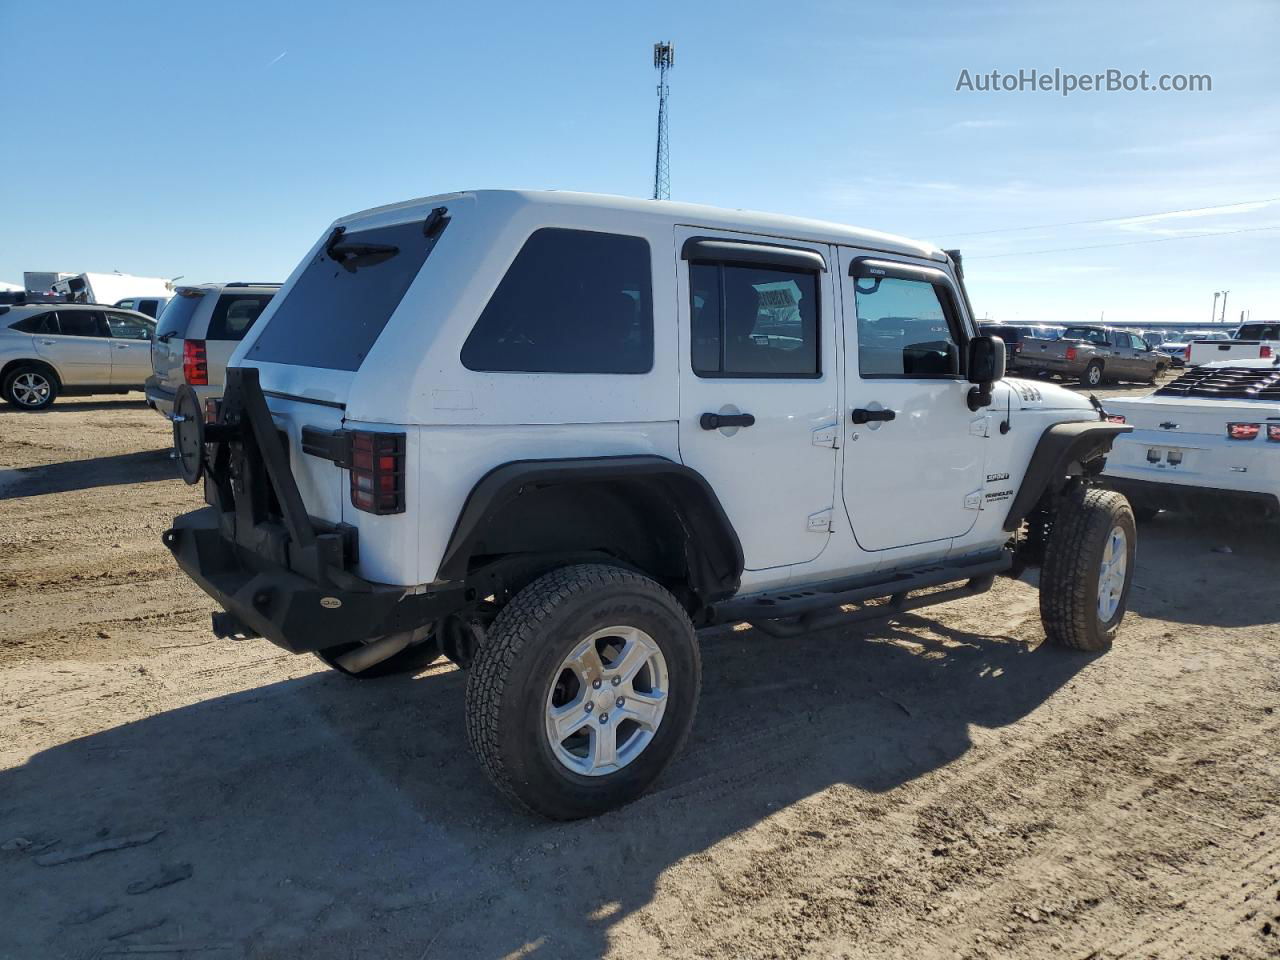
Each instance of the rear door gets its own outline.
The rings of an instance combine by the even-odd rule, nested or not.
[[[769,239],[679,226],[676,233],[681,369],[679,438],[682,460],[708,479],[741,540],[747,569],[756,570],[807,562],[817,557],[829,542],[835,491],[838,419],[838,371],[835,344],[836,295],[832,279],[833,251],[828,245]]]
[[[840,247],[840,275],[843,288],[846,400],[842,427],[845,439],[844,504],[857,541],[864,550],[877,551],[962,537],[974,526],[982,503],[987,415],[969,410],[966,399],[971,386],[964,375],[963,357],[969,334],[956,289],[943,270],[893,260],[883,255]]]
[[[33,336],[37,353],[56,367],[67,386],[108,385],[111,381],[111,362],[105,317],[101,310],[59,310],[57,314],[56,332],[47,332]]]
[[[154,326],[139,316],[109,309],[106,313],[106,321],[110,337],[111,385],[140,388],[151,371],[151,346]]]
[[[152,343],[151,360],[154,376],[161,387],[172,392],[185,381],[183,367],[185,337],[189,328],[198,324],[197,314],[207,301],[206,291],[198,288],[180,288],[166,306],[159,318]]]

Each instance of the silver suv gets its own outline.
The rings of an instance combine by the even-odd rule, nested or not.
[[[221,398],[227,362],[240,341],[251,328],[281,286],[275,283],[241,283],[214,283],[178,287],[159,318],[151,355],[152,376],[147,378],[145,389],[148,405],[167,417],[172,415],[175,391],[184,383],[193,387],[203,407],[207,400]]]
[[[149,369],[150,344],[155,330],[155,321],[141,313],[102,305],[61,303],[0,306],[0,391],[9,404],[22,410],[37,411],[49,407],[59,394],[118,393],[141,390]]]

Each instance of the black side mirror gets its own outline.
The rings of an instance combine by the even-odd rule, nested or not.
[[[968,380],[975,385],[968,393],[968,406],[973,412],[991,404],[991,388],[994,383],[1004,378],[1006,371],[1006,349],[1003,339],[995,336],[977,336],[968,342]]]

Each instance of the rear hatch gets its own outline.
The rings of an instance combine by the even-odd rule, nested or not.
[[[388,223],[386,216],[333,229],[266,310],[236,364],[258,367],[261,386],[277,427],[287,437],[290,466],[309,516],[333,523],[346,521],[360,527],[362,518],[351,504],[348,471],[332,459],[316,454],[315,434],[346,429],[346,403],[356,374],[417,275],[448,220],[430,213],[407,222]],[[303,432],[307,427],[313,439],[308,452],[303,450]]]
[[[187,330],[206,293],[205,289],[190,287],[179,287],[160,315],[152,342],[151,357],[153,372],[159,385],[169,391],[174,391],[185,381],[183,368],[185,339]]]

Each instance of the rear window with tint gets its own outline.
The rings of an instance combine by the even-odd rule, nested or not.
[[[295,282],[246,355],[248,360],[352,371],[358,370],[424,263],[440,232],[427,237],[422,219],[411,223],[346,232],[325,244]]]
[[[268,294],[222,293],[215,307],[209,323],[206,339],[214,340],[241,341],[273,297]]]
[[[1280,339],[1280,324],[1274,323],[1257,323],[1253,324],[1246,324],[1240,327],[1237,334],[1237,339],[1244,340],[1273,340]]]
[[[156,339],[163,341],[175,337],[184,339],[186,330],[192,317],[203,298],[202,293],[186,294],[180,293],[168,301],[157,322]]]
[[[653,360],[653,331],[650,256],[648,242],[639,237],[546,227],[533,233],[523,246],[470,333],[460,353],[464,366],[474,371],[517,372],[637,374],[650,371]]]

